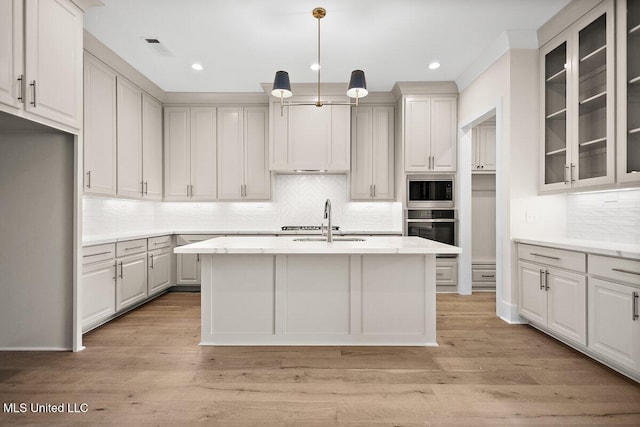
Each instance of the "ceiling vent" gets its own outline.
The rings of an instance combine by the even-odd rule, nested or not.
[[[174,56],[168,48],[162,43],[160,41],[157,37],[143,37],[143,38],[150,48],[160,55],[165,56],[172,57]]]

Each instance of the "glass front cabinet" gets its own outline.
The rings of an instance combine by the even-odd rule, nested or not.
[[[617,7],[617,27],[618,61],[617,65],[618,81],[617,103],[618,110],[617,114],[618,126],[617,138],[618,154],[618,182],[640,182],[640,0],[618,0]]]
[[[614,65],[615,57],[614,4],[611,0],[592,11],[574,25],[551,41],[541,49],[542,103],[542,151],[541,191],[547,191],[614,183],[615,178],[614,134],[615,130],[615,82]]]

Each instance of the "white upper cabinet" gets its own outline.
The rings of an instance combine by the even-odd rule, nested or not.
[[[228,200],[239,199],[270,199],[270,173],[268,169],[267,136],[268,111],[266,107],[226,107],[218,109],[218,194],[220,199]]]
[[[104,64],[90,55],[86,55],[84,71],[84,167],[84,193],[109,196],[116,196],[116,74]]]
[[[617,107],[618,131],[617,136],[618,152],[618,182],[640,182],[640,2],[632,0],[618,0],[617,9],[617,48],[618,102]]]
[[[83,41],[82,12],[70,0],[4,0],[0,6],[0,110],[69,131],[76,131],[81,128],[82,92],[82,53]]]
[[[483,123],[477,126],[473,129],[472,146],[472,173],[495,172],[496,168],[496,129],[494,121],[489,123]]]
[[[141,90],[124,79],[117,77],[117,196],[141,198],[143,192],[142,171],[142,94]]]
[[[143,180],[142,195],[144,199],[158,200],[162,199],[162,109],[162,105],[147,94],[142,94],[142,170]]]
[[[165,112],[165,201],[211,201],[216,199],[216,107],[166,107]]]
[[[592,11],[570,28],[541,49],[540,54],[541,78],[541,95],[543,112],[541,122],[542,134],[541,191],[610,184],[614,182],[614,133],[615,115],[614,30],[613,1],[609,0]]]
[[[351,199],[356,200],[394,200],[394,107],[370,107],[360,106],[352,111],[352,138],[351,173],[350,177],[351,187]]]
[[[457,118],[457,96],[423,96],[409,97],[404,100],[403,124],[404,128],[404,162],[405,172],[445,171],[449,172],[456,170]]]
[[[312,105],[285,107],[281,114],[279,103],[271,103],[272,130],[270,144],[270,169],[276,171],[311,170],[323,170],[331,172],[345,172],[349,170],[350,162],[350,107],[346,105],[326,105],[319,107]]]
[[[15,109],[22,108],[24,91],[23,58],[24,49],[23,44],[23,0],[6,0],[0,3],[0,103]]]

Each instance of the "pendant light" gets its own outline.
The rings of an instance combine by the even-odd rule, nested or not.
[[[366,85],[366,81],[364,71],[360,70],[356,70],[352,71],[346,95],[356,100],[353,102],[323,102],[321,96],[320,73],[320,20],[326,16],[326,9],[318,7],[312,10],[313,17],[317,19],[318,24],[317,59],[317,98],[315,103],[303,102],[289,102],[285,103],[284,99],[293,96],[288,73],[282,70],[276,72],[271,94],[275,97],[280,99],[281,107],[281,114],[284,107],[300,105],[314,105],[318,107],[325,105],[353,105],[358,106],[358,100],[368,95]]]

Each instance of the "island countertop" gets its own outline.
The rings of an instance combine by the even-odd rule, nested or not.
[[[310,237],[320,238],[320,236],[293,236],[265,237],[229,236],[215,238],[175,248],[174,253],[191,254],[442,254],[453,255],[461,253],[461,248],[426,239],[413,236],[406,237],[394,236],[370,236],[362,237],[363,241],[341,240],[342,236],[334,236],[334,241],[330,243],[325,241],[295,241]]]

